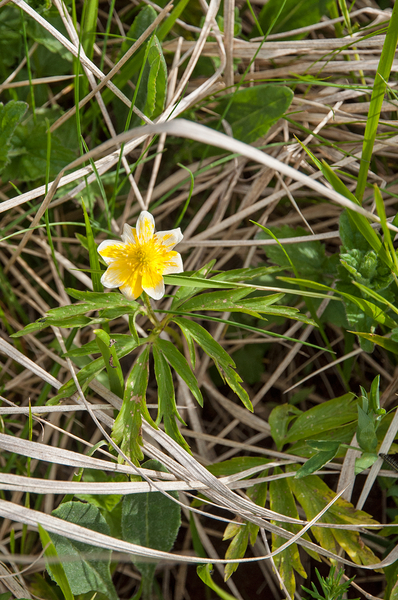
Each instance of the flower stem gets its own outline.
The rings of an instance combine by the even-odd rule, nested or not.
[[[142,291],[142,296],[145,306],[147,310],[147,315],[152,324],[156,327],[157,327],[161,324],[160,323],[155,314],[152,308],[149,297],[145,291]]]

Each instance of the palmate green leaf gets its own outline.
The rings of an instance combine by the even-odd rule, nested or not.
[[[66,288],[66,292],[72,297],[78,300],[81,300],[87,303],[94,304],[98,310],[120,306],[140,306],[137,302],[128,300],[127,301],[126,297],[118,292],[110,292],[106,293],[102,292],[81,291],[70,288]],[[57,310],[56,308],[51,310]]]
[[[233,538],[229,546],[225,555],[225,559],[239,559],[244,557],[246,552],[247,547],[249,540],[252,546],[255,544],[260,527],[249,521],[243,524],[238,520],[228,524],[223,535],[223,540]],[[248,497],[258,506],[264,507],[267,496],[267,482],[262,483],[256,484],[246,490]],[[225,565],[224,580],[227,581],[231,575],[235,572],[239,565],[239,561],[235,563],[230,563]],[[264,471],[259,474],[259,478],[267,476],[267,471]]]
[[[77,374],[77,378],[81,386],[85,387],[94,378],[105,368],[105,364],[102,356],[96,359],[86,366],[81,369]],[[60,399],[69,397],[76,392],[76,386],[72,378],[68,382],[61,387],[57,395],[50,399],[49,404],[50,405],[56,404]],[[124,342],[115,344],[116,354],[119,359],[130,353],[137,345],[135,340],[129,336],[125,336],[129,339]]]
[[[156,342],[166,359],[178,374],[183,379],[198,402],[200,406],[203,406],[203,398],[199,388],[196,378],[183,354],[176,348],[174,344],[166,340],[159,338],[157,338]]]
[[[17,126],[23,117],[27,109],[28,105],[24,102],[12,100],[5,105],[0,102],[0,173],[8,163],[10,159],[9,157],[9,153],[12,147],[12,136]]]
[[[356,564],[371,564],[377,562],[377,558],[363,542],[357,532],[353,531],[312,527],[313,534],[322,547],[333,552],[338,551],[338,546],[342,547]],[[324,483],[320,477],[313,475],[300,479],[288,478],[287,482],[294,495],[303,508],[307,519],[310,520],[318,514],[335,496],[334,492]],[[351,503],[339,498],[329,509],[322,518],[320,522],[340,524],[378,524],[367,513],[355,509]],[[286,470],[292,472],[298,469],[294,466],[288,466]]]
[[[291,104],[293,97],[293,91],[284,86],[268,84],[264,84],[253,87],[241,89],[233,94],[224,96],[217,106],[214,110],[219,114],[223,116],[227,108],[226,117],[232,128],[234,138],[250,144],[266,134],[271,126],[282,117]]]
[[[184,312],[197,311],[199,310],[222,311],[245,312],[242,306],[238,305],[237,302],[249,294],[252,290],[243,288],[243,289],[232,290],[217,292],[212,292],[198,295],[182,303],[181,308]],[[259,314],[248,309],[247,311],[254,316],[260,318]]]
[[[143,458],[142,448],[143,443],[142,438],[142,415],[155,429],[157,427],[150,417],[146,404],[146,393],[148,384],[149,366],[149,353],[150,349],[147,345],[136,360],[127,380],[124,394],[122,407],[114,423],[112,430],[112,438],[116,444],[121,446],[121,450],[137,465]],[[118,461],[123,463],[123,459],[119,454]]]
[[[195,322],[187,319],[176,317],[173,320],[181,329],[189,344],[193,339],[214,362],[220,374],[223,379],[239,397],[244,405],[248,410],[253,411],[253,408],[247,392],[241,385],[242,380],[235,370],[235,363],[229,355],[213,338],[204,328]]]
[[[158,413],[156,423],[158,424],[163,421],[166,433],[184,448],[187,452],[191,453],[187,443],[179,431],[176,421],[177,418],[183,425],[186,425],[177,410],[175,398],[175,393],[171,371],[168,363],[159,345],[153,344],[154,367],[158,390]]]
[[[291,443],[300,440],[304,440],[315,435],[320,435],[329,430],[334,430],[357,420],[357,404],[355,395],[352,393],[348,393],[340,397],[319,404],[301,414],[294,422],[288,431],[284,439],[284,443]]]
[[[57,562],[49,563],[46,566],[51,577],[59,586],[64,596],[65,600],[73,600],[73,594],[68,579],[61,561]],[[58,559],[58,554],[49,534],[47,532],[39,523],[38,525],[39,533],[44,552],[45,558]]]
[[[277,447],[278,451],[281,451],[285,442],[289,425],[292,420],[303,412],[291,404],[286,403],[286,404],[276,406],[272,411],[269,417],[269,422],[272,437]]]
[[[93,331],[96,336],[96,340],[99,349],[102,355],[109,379],[111,391],[121,398],[123,398],[124,386],[124,379],[120,363],[117,356],[115,347],[114,346],[115,340],[111,340],[110,335],[103,330],[98,329]]]
[[[192,297],[195,293],[200,291],[203,288],[198,288],[186,286],[180,286],[175,293],[172,301],[171,308],[174,309],[178,307],[184,301]],[[185,271],[185,276],[190,278],[194,277],[198,278],[205,279],[210,272],[216,261],[213,260],[206,264],[200,269],[191,273]]]
[[[306,579],[307,575],[301,562],[298,549],[297,544],[291,544],[290,546],[278,554],[274,557],[275,565],[291,597],[294,597],[296,585],[294,570]],[[299,517],[295,502],[286,479],[279,479],[270,482],[269,488],[270,498],[270,509],[281,514],[298,519]],[[271,522],[293,533],[297,533],[301,527],[293,524],[274,521]],[[272,534],[272,551],[276,550],[287,541],[282,537]],[[281,469],[276,468],[275,474],[282,473]]]
[[[145,547],[168,552],[172,549],[181,524],[181,507],[175,502],[160,492],[149,492],[147,493],[133,494],[124,496],[122,504],[122,534],[125,541]],[[149,600],[153,597],[151,594],[153,578],[157,562],[144,562],[142,558],[133,556],[132,560],[143,576],[143,586],[144,598]],[[141,465],[144,468],[167,472],[163,465],[155,460],[150,460]],[[170,496],[178,499],[178,492],[169,492]]]
[[[59,556],[64,557],[70,557],[72,561],[64,560],[63,565],[72,593],[77,595],[96,591],[106,595],[109,600],[119,600],[111,579],[110,568],[111,551],[104,548],[100,550],[105,559],[101,560],[94,558],[98,554],[99,548],[75,541],[57,534],[50,533],[50,537]],[[52,515],[66,521],[71,522],[106,535],[110,535],[110,529],[99,509],[93,505],[79,502],[68,502],[62,504],[52,512]]]

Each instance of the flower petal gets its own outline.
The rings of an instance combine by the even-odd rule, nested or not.
[[[163,278],[160,274],[155,271],[151,270],[144,273],[142,277],[142,287],[145,292],[152,298],[156,300],[160,299],[164,296],[165,290]]]
[[[165,268],[163,271],[163,275],[165,275],[175,273],[179,273],[183,272],[183,264],[181,256],[179,253],[175,252],[176,257],[175,255],[174,257],[167,261]]]
[[[175,245],[182,241],[183,235],[180,228],[171,230],[158,232],[155,234],[155,238],[160,242],[165,249],[169,250],[173,249]]]
[[[105,240],[101,242],[97,249],[98,252],[102,257],[105,261],[107,265],[109,265],[116,260],[120,258],[124,254],[125,250],[125,245],[122,241],[109,240]]]
[[[123,269],[119,266],[114,264],[109,266],[105,273],[102,275],[101,280],[102,285],[107,288],[114,288],[119,287],[124,284]]]
[[[136,244],[137,242],[136,233],[136,229],[131,227],[131,226],[127,224],[128,223],[124,224],[123,232],[121,236],[122,239],[125,244]]]
[[[136,228],[137,232],[140,242],[148,242],[153,236],[155,225],[154,218],[150,213],[146,211],[142,211],[139,216],[137,221]]]
[[[120,287],[120,290],[126,298],[130,300],[134,300],[138,298],[142,294],[143,290],[142,285],[142,278],[138,271],[135,271],[132,276],[130,276],[128,280],[125,284]]]

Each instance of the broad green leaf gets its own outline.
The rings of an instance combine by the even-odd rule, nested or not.
[[[281,3],[280,0],[270,0],[262,9],[259,16],[259,24],[265,33],[273,21],[278,18],[272,30],[271,34],[287,32],[286,38],[290,37],[288,33],[291,30],[308,26],[321,21],[322,16],[327,14],[328,0],[287,0],[279,17],[280,7]],[[297,38],[302,37],[305,33],[300,36],[294,36]],[[259,31],[254,33],[259,36]]]
[[[214,110],[223,117],[228,106],[228,110],[225,117],[232,128],[233,137],[249,144],[255,141],[266,134],[272,125],[282,117],[289,107],[293,98],[293,91],[284,86],[268,84],[258,85],[258,86],[241,89],[232,95],[225,95]]]
[[[294,422],[287,433],[285,439],[285,443],[291,443],[311,436],[323,434],[324,431],[337,428],[357,420],[356,399],[354,393],[348,393],[340,397],[319,404],[301,414]]]
[[[161,338],[157,338],[156,342],[166,359],[174,369],[180,376],[183,379],[198,402],[200,406],[203,406],[203,398],[199,388],[196,378],[183,354],[176,348],[174,344]]]
[[[365,469],[369,468],[379,459],[378,454],[374,453],[368,453],[364,452],[360,457],[356,458],[355,463],[355,475],[359,474],[361,472]]]
[[[378,442],[377,438],[376,433],[377,422],[373,419],[371,414],[367,414],[361,407],[358,403],[357,408],[358,412],[357,439],[359,445],[364,452],[370,453],[374,453],[377,447]]]
[[[145,547],[168,552],[172,549],[181,524],[181,510],[178,504],[160,492],[147,492],[149,493],[133,494],[124,496],[122,504],[122,534],[125,541]],[[142,558],[133,556],[132,560],[143,576],[144,598],[152,598],[151,592],[153,578],[156,567],[156,562],[144,562]],[[142,467],[159,471],[166,471],[162,464],[155,460],[151,460],[144,463]],[[178,492],[169,492],[170,496],[178,499]]]
[[[167,92],[167,67],[158,38],[155,35],[151,41],[147,59],[149,67],[147,86],[147,95],[145,107],[143,111],[146,116],[153,118],[159,115],[163,110]]]
[[[319,470],[326,464],[332,460],[336,455],[340,444],[337,442],[326,442],[330,447],[329,449],[321,450],[309,459],[304,464],[296,473],[296,478],[300,478],[305,477]]]
[[[42,178],[47,166],[47,124],[41,120],[36,125],[32,119],[28,119],[17,126],[11,141],[12,145],[12,151],[9,155],[10,161],[5,167],[2,175],[3,181],[13,180],[26,181],[30,181]],[[66,166],[76,158],[76,153],[68,147],[58,133],[58,131],[51,134],[51,148],[50,177],[54,177]]]
[[[201,580],[211,589],[223,600],[236,600],[236,598],[218,586],[213,580],[211,576],[212,570],[212,564],[205,564],[197,566],[197,573]]]
[[[179,430],[176,421],[177,418],[183,425],[186,425],[179,414],[176,406],[174,386],[171,371],[168,363],[161,349],[158,345],[153,345],[153,351],[155,375],[158,388],[158,413],[156,423],[158,424],[163,421],[166,433],[181,445],[186,451],[190,452],[189,446],[184,439]]]
[[[112,392],[121,398],[123,398],[124,384],[124,380],[122,371],[114,345],[115,341],[111,339],[108,333],[103,330],[97,329],[92,332],[96,335],[96,341],[104,361],[105,367],[107,371],[111,389]]]
[[[275,565],[291,597],[294,597],[296,586],[294,570],[306,579],[307,575],[301,562],[298,549],[297,544],[291,544],[290,546],[278,554],[274,557]],[[299,517],[293,495],[290,490],[286,479],[278,479],[270,482],[269,488],[270,498],[270,509],[281,514],[298,519]],[[301,527],[293,524],[275,521],[271,522],[293,533],[297,533]],[[272,551],[276,550],[285,543],[286,539],[272,533]],[[275,474],[283,472],[279,469],[275,469]]]
[[[23,117],[27,109],[28,105],[24,102],[12,100],[5,105],[0,102],[0,173],[8,163],[10,159],[9,154],[12,147],[12,136],[17,126]]]
[[[99,548],[69,539],[60,535],[51,533],[50,537],[59,555],[63,557],[70,557],[71,561],[64,560],[63,566],[72,592],[75,595],[96,591],[105,594],[109,600],[117,600],[118,596],[113,585],[110,570],[111,551],[104,548],[100,550],[105,559],[101,560],[97,558]],[[106,535],[110,534],[109,526],[97,507],[79,502],[68,502],[61,505],[52,512],[53,516]]]
[[[61,560],[59,558],[59,562],[55,562],[47,563],[46,567],[51,577],[59,586],[64,596],[65,600],[73,600],[73,594]],[[39,533],[44,552],[45,558],[58,559],[58,554],[49,534],[47,532],[39,523],[38,525]]]
[[[276,406],[272,411],[269,417],[269,423],[271,430],[271,434],[273,439],[276,444],[278,451],[282,450],[283,446],[286,442],[285,440],[290,422],[296,417],[302,413],[299,409],[292,405],[287,403],[285,404]]]

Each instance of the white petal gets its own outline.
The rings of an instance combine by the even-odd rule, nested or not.
[[[183,272],[183,264],[181,256],[179,253],[176,253],[176,256],[172,258],[169,262],[169,265],[164,269],[163,274],[164,275]]]
[[[121,236],[122,239],[124,243],[129,244],[135,244],[136,240],[134,235],[136,230],[126,223],[127,224],[124,224],[123,232]]]
[[[114,267],[110,266],[102,276],[101,281],[102,285],[107,288],[116,288],[121,286],[124,282],[121,276],[121,272],[119,268]]]
[[[123,242],[114,240],[103,240],[105,241],[101,242],[97,249],[98,252],[102,257],[108,266],[110,264],[115,260],[115,258],[107,256],[103,256],[103,251],[107,248],[114,246],[118,246],[122,247],[124,246]]]
[[[164,247],[170,250],[174,248],[175,244],[176,245],[183,240],[183,235],[180,228],[171,230],[158,232],[155,235],[156,239],[160,241]]]
[[[163,279],[161,279],[158,284],[154,287],[150,288],[151,287],[143,287],[144,291],[152,298],[155,300],[159,300],[163,297],[165,292],[165,288]]]
[[[153,236],[154,231],[155,227],[155,222],[153,217],[150,213],[146,211],[142,211],[139,216],[137,222],[136,227],[138,236],[140,240],[145,242],[150,240]]]

